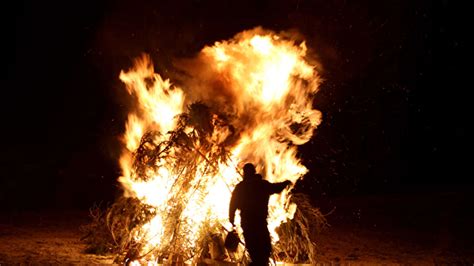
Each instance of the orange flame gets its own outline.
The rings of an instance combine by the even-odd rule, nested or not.
[[[235,116],[234,125],[239,131],[239,138],[231,148],[229,162],[218,165],[219,177],[207,176],[203,170],[194,182],[202,182],[204,193],[189,194],[183,201],[186,205],[182,215],[187,221],[188,230],[194,233],[187,236],[185,243],[192,249],[204,220],[213,220],[231,229],[227,217],[231,191],[241,179],[236,167],[246,162],[253,162],[269,182],[280,182],[288,179],[295,183],[308,171],[297,158],[297,146],[309,141],[315,129],[321,121],[321,113],[312,108],[312,99],[318,88],[319,80],[315,67],[308,62],[306,45],[259,28],[237,34],[232,40],[219,42],[204,48],[196,58],[189,61],[186,67],[192,78],[184,82],[183,89],[172,84],[154,72],[151,60],[146,56],[136,61],[135,67],[127,72],[121,72],[120,78],[126,85],[128,92],[136,98],[138,109],[129,116],[124,137],[125,150],[121,158],[122,175],[119,180],[125,189],[126,195],[136,197],[145,203],[155,207],[157,215],[148,223],[142,227],[135,237],[147,243],[145,250],[158,249],[165,244],[167,237],[163,227],[166,217],[163,213],[169,212],[168,201],[174,193],[173,184],[177,177],[172,174],[169,162],[162,162],[158,168],[147,170],[152,178],[145,180],[138,178],[132,167],[132,154],[137,148],[143,135],[150,130],[158,130],[165,139],[166,133],[176,127],[176,116],[182,113],[187,103],[201,101],[211,106],[215,106]],[[268,224],[273,244],[279,239],[275,229],[282,223],[293,218],[297,205],[290,203],[290,188],[270,198]]]

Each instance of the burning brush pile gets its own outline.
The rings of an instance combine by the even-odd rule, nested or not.
[[[124,139],[125,148],[120,161],[123,175],[119,178],[125,194],[104,212],[93,211],[94,222],[84,228],[89,232],[85,238],[90,252],[111,252],[117,255],[117,261],[135,264],[188,263],[192,264],[226,262],[245,263],[249,260],[243,242],[234,253],[224,249],[224,238],[232,227],[228,220],[228,207],[233,188],[241,179],[241,166],[247,162],[255,163],[258,172],[271,182],[292,181],[293,185],[308,172],[297,158],[297,146],[308,142],[321,120],[321,113],[312,107],[312,100],[318,88],[319,80],[315,67],[308,57],[305,43],[296,41],[293,37],[256,28],[239,34],[232,39],[206,47],[194,58],[179,61],[175,66],[181,71],[175,85],[154,72],[153,64],[147,55],[137,59],[133,68],[121,73],[120,77],[136,104],[127,121]],[[304,195],[291,193],[292,187],[288,187],[285,191],[270,198],[268,224],[273,246],[273,260],[289,262],[315,262],[315,233],[326,224],[324,216],[312,206]]]

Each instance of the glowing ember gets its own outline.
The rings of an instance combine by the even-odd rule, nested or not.
[[[281,37],[274,33],[258,29],[242,32],[229,41],[216,42],[213,46],[205,47],[196,58],[182,62],[183,68],[191,78],[182,81],[181,87],[175,86],[155,73],[150,59],[146,56],[137,60],[133,69],[120,73],[120,78],[126,85],[128,92],[136,98],[138,108],[129,116],[124,137],[125,149],[120,161],[123,173],[119,180],[125,189],[126,196],[138,198],[141,202],[153,207],[154,217],[134,233],[135,241],[145,244],[140,247],[140,254],[147,254],[139,262],[155,262],[157,254],[165,254],[171,250],[178,252],[187,260],[192,259],[191,255],[198,249],[198,238],[206,231],[219,230],[219,224],[230,230],[230,224],[227,219],[231,191],[240,180],[240,167],[246,162],[253,162],[268,181],[277,182],[289,179],[294,183],[308,171],[297,158],[296,146],[308,142],[321,119],[320,112],[312,108],[312,98],[317,90],[319,81],[315,68],[307,62],[305,42],[298,44],[290,39]],[[150,143],[168,143],[171,137],[169,133],[179,127],[179,115],[188,112],[187,106],[197,101],[210,108],[212,116],[211,124],[214,129],[205,139],[207,143],[192,142],[192,152],[198,152],[201,156],[196,158],[192,169],[186,168],[186,181],[176,165],[181,163],[175,146],[163,148],[167,155],[156,160],[153,165],[139,171],[134,167],[137,151],[147,133],[154,132]],[[281,223],[293,218],[296,208],[296,204],[290,204],[290,188],[281,194],[272,196],[270,200],[268,221],[273,243],[277,242],[279,237],[275,230]],[[208,162],[218,147],[226,146],[227,160]],[[204,134],[188,124],[183,130],[186,134]],[[173,213],[179,213],[179,219],[171,218]],[[172,231],[167,227],[174,222]]]

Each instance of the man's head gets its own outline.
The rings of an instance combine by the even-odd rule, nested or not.
[[[255,166],[251,163],[246,163],[243,168],[243,171],[244,179],[249,178],[253,178],[255,176],[256,172]]]

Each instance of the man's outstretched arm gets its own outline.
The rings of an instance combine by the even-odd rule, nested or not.
[[[270,193],[273,194],[282,192],[288,185],[292,184],[292,182],[288,180],[286,180],[286,181],[278,183],[272,183],[268,182],[269,186]]]

